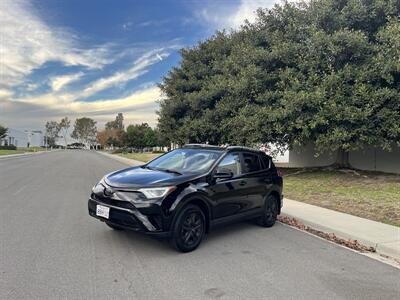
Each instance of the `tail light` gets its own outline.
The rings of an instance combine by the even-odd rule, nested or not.
[[[279,170],[277,170],[277,174],[279,177],[283,177],[283,173]]]

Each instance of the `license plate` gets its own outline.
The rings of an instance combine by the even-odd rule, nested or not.
[[[96,208],[96,215],[104,218],[109,219],[109,214],[110,208],[105,206],[99,205],[97,205]]]

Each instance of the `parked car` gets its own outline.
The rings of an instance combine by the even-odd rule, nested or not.
[[[263,152],[248,148],[235,146],[225,147],[191,144],[162,155],[143,165],[120,170],[107,175],[94,186],[88,204],[89,214],[102,221],[115,230],[127,229],[169,239],[172,245],[179,251],[188,252],[197,248],[205,235],[215,226],[245,219],[255,219],[260,226],[269,227],[273,226],[282,208],[282,185],[283,181],[270,157]]]

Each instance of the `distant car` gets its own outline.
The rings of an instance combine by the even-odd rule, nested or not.
[[[215,226],[245,219],[256,219],[258,224],[267,227],[273,226],[282,208],[282,179],[272,161],[271,157],[260,151],[238,146],[225,147],[191,144],[167,153],[141,166],[120,170],[105,176],[99,183],[94,186],[88,203],[89,214],[102,221],[115,230],[128,229],[142,232],[159,237],[168,238],[176,249],[183,252],[188,252],[197,248],[205,235]]]

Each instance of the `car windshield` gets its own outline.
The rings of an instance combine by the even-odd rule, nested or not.
[[[214,163],[222,155],[222,151],[217,150],[195,149],[178,149],[170,152],[154,160],[146,165],[145,167],[151,169],[162,170],[171,172],[182,173],[200,173],[209,170]]]

